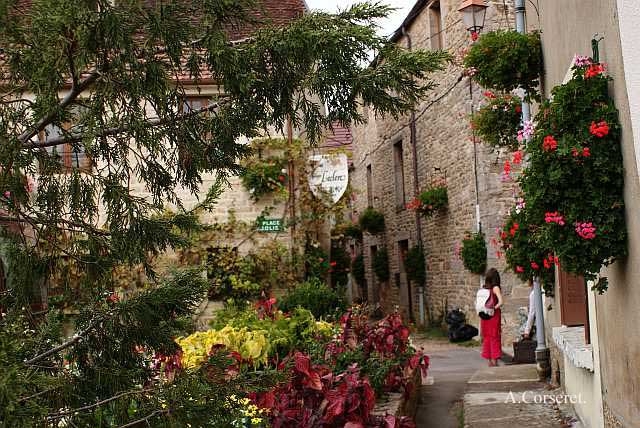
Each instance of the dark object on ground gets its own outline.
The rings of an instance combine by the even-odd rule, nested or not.
[[[478,329],[470,324],[465,324],[456,328],[458,329],[452,330],[450,329],[448,335],[450,342],[462,342],[470,340],[474,337],[478,335]]]
[[[466,320],[465,314],[459,309],[455,309],[449,312],[448,312],[445,318],[445,322],[451,327],[458,327],[464,324]]]
[[[478,329],[471,325],[465,323],[466,321],[466,315],[459,309],[455,309],[447,313],[445,320],[449,327],[448,337],[451,342],[461,342],[469,340],[478,335]]]
[[[537,342],[532,340],[526,339],[521,339],[523,340],[513,342],[514,355],[513,360],[514,363],[527,363],[525,364],[535,363],[535,350],[537,346]]]

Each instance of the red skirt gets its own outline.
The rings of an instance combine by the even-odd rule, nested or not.
[[[497,309],[494,314],[494,316],[487,320],[482,319],[480,320],[481,332],[483,338],[482,345],[482,357],[486,359],[498,359],[502,356],[501,339],[501,310]]]

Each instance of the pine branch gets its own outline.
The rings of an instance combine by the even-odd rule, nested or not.
[[[226,103],[221,101],[205,107],[185,113],[179,114],[173,117],[156,118],[150,119],[143,125],[146,127],[155,127],[183,121],[188,118],[209,112],[213,112]],[[68,135],[48,139],[44,142],[35,142],[29,141],[22,144],[25,149],[42,148],[57,146],[81,141],[85,138],[86,134],[81,132],[75,132]],[[117,127],[107,128],[92,135],[94,138],[116,136],[131,130],[133,127],[129,125],[125,125]]]
[[[77,334],[71,339],[32,358],[24,362],[27,365],[31,365],[36,362],[40,361],[69,347],[80,341],[86,335],[97,325],[97,321],[94,321],[89,327]]]
[[[90,86],[99,78],[100,73],[97,69],[93,69],[86,78],[73,87],[65,96],[56,107],[52,109],[35,124],[31,130],[23,132],[18,138],[18,141],[28,145],[27,142],[41,131],[54,120],[58,112],[63,110],[75,101],[80,94]]]
[[[148,422],[148,420],[157,415],[166,414],[170,413],[169,412],[169,409],[164,410],[157,410],[145,417],[128,423],[123,425],[121,425],[117,428],[124,428],[131,427],[144,422]]]
[[[153,389],[149,388],[136,391],[130,391],[124,392],[108,398],[104,399],[92,404],[58,413],[54,413],[47,416],[47,420],[53,420],[61,418],[68,415],[74,414],[95,408],[108,403],[116,400],[125,396],[139,394],[153,391]]]

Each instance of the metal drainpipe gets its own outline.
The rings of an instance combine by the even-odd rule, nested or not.
[[[418,197],[419,193],[418,170],[417,143],[417,136],[415,112],[413,109],[410,116],[410,141],[412,150],[413,184],[414,197]],[[424,294],[424,284],[420,284],[418,288],[419,321],[421,325],[425,325]],[[422,230],[421,217],[418,211],[416,209],[415,214],[416,235],[417,245],[423,249]],[[404,26],[402,28],[402,33],[407,39],[407,48],[410,52],[412,49],[412,40],[410,35]],[[411,294],[410,283],[409,286],[409,301],[411,305]],[[409,313],[413,313],[411,309]]]
[[[542,291],[539,277],[535,277],[533,282],[534,286],[534,294],[536,318],[536,338],[537,342],[536,355],[537,369],[540,378],[545,378],[549,376],[550,372],[550,354],[546,344],[543,307]],[[516,27],[516,31],[523,34],[526,33],[525,8],[525,0],[515,0]],[[522,102],[522,122],[530,120],[530,103]]]

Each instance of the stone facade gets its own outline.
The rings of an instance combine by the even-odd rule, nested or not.
[[[441,321],[446,309],[460,307],[474,323],[478,322],[474,313],[473,304],[481,277],[467,272],[456,253],[466,232],[476,230],[476,194],[478,198],[481,227],[486,236],[488,251],[488,265],[503,270],[504,263],[496,258],[496,249],[489,243],[496,235],[495,229],[501,225],[504,214],[514,203],[515,183],[500,181],[503,163],[508,155],[493,152],[478,140],[474,143],[469,121],[472,106],[477,109],[483,98],[483,89],[466,77],[457,61],[432,76],[438,85],[416,109],[417,189],[422,190],[433,180],[446,178],[449,200],[447,210],[428,218],[416,218],[415,212],[404,207],[396,192],[395,172],[400,144],[404,174],[404,202],[408,203],[415,197],[410,114],[397,119],[375,117],[372,112],[364,111],[369,120],[366,125],[354,127],[354,171],[352,183],[357,193],[356,209],[359,214],[370,204],[384,213],[387,227],[383,235],[375,237],[365,234],[363,249],[369,287],[369,303],[380,303],[384,311],[391,311],[398,305],[404,313],[419,322],[423,310],[427,321]],[[443,0],[439,2],[418,2],[404,24],[406,33],[396,32],[394,40],[407,48],[410,37],[412,49],[431,49],[439,45],[457,57],[472,43],[457,11],[460,1]],[[407,285],[400,254],[401,241],[407,240],[409,249],[418,243],[418,226],[421,231],[426,256],[427,274],[423,308],[419,307],[419,287]],[[489,2],[484,31],[514,26],[512,2],[504,9],[503,2]],[[378,284],[371,270],[371,246],[388,248],[391,277],[390,284]],[[508,295],[513,285],[521,284],[509,273],[502,276],[503,289]],[[370,195],[368,189],[367,171],[370,166]]]

